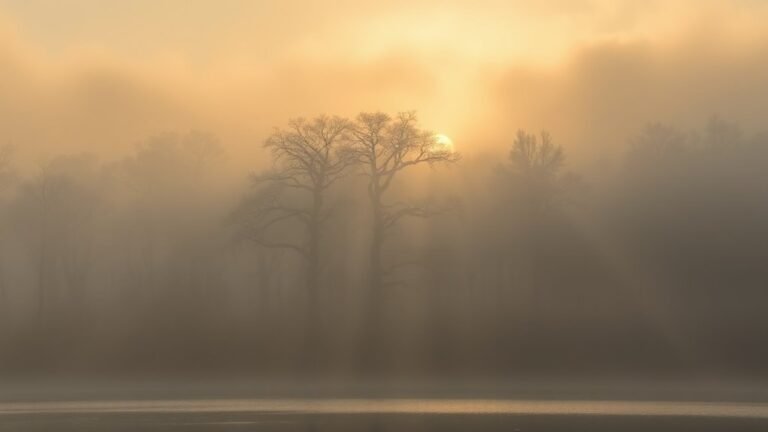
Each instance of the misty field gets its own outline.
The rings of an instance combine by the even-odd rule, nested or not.
[[[259,2],[228,0],[225,5],[169,0],[160,5],[148,0],[108,5],[88,0],[66,2],[9,0],[0,5],[0,269],[0,378],[113,377],[395,377],[452,378],[609,377],[768,380],[767,318],[768,162],[765,5],[746,1],[612,2],[547,0],[537,7],[520,1],[426,2],[418,9],[363,0],[337,10],[309,1]]]

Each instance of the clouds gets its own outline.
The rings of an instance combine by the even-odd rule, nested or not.
[[[62,3],[35,0],[3,2],[4,30],[0,34],[0,127],[8,139],[37,155],[61,151],[125,152],[144,137],[164,131],[209,130],[219,135],[226,146],[252,162],[267,130],[289,117],[327,112],[350,114],[360,110],[418,109],[426,125],[455,137],[463,151],[499,145],[518,127],[551,129],[556,138],[565,135],[576,152],[615,145],[646,122],[656,120],[685,123],[702,122],[714,112],[759,127],[765,91],[767,31],[761,23],[768,17],[768,4],[752,1],[603,1],[599,0],[527,2],[486,0],[478,2],[341,2],[333,7],[315,1],[259,2],[228,0],[216,5],[200,1],[132,2],[113,4],[84,0]]]
[[[714,114],[737,121],[752,130],[765,128],[765,117],[761,108],[768,102],[768,43],[755,44],[746,51],[728,44],[714,45],[693,37],[672,45],[661,45],[649,42],[600,43],[577,52],[567,64],[550,74],[514,69],[509,70],[492,90],[497,104],[492,110],[498,119],[505,118],[516,127],[547,128],[556,136],[567,137],[570,150],[583,158],[595,159],[595,152],[606,151],[614,155],[624,150],[627,136],[632,135],[648,122],[660,121],[676,124],[687,129],[699,128]]]
[[[43,53],[24,41],[6,38],[0,41],[1,86],[0,111],[0,126],[8,139],[37,157],[52,153],[83,150],[104,153],[124,153],[144,137],[168,130],[181,131],[192,129],[210,130],[224,137],[228,146],[255,156],[266,132],[289,117],[327,112],[354,113],[359,110],[415,108],[427,111],[424,101],[435,99],[437,92],[435,76],[426,62],[407,53],[386,55],[367,61],[301,57],[276,60],[265,67],[252,64],[236,66],[223,65],[205,70],[170,64],[144,65],[110,55],[86,53],[61,58]]]

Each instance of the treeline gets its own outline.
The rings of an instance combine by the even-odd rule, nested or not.
[[[619,160],[606,171],[571,173],[563,148],[549,134],[511,133],[508,148],[498,154],[461,154],[419,125],[414,114],[364,113],[353,119],[326,116],[291,121],[265,140],[271,167],[233,177],[227,155],[214,136],[202,133],[168,134],[150,138],[124,159],[106,162],[85,154],[54,157],[33,175],[14,174],[13,151],[0,151],[0,325],[0,371],[6,374],[54,372],[109,373],[294,373],[347,374],[383,372],[410,374],[464,373],[470,375],[681,373],[765,373],[768,354],[762,344],[766,330],[768,215],[768,134],[745,135],[736,125],[714,118],[702,131],[686,132],[661,124],[649,125],[626,145]]]

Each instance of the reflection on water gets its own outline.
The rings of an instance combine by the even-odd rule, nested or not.
[[[85,431],[113,432],[168,431],[317,431],[476,431],[667,431],[685,430],[708,431],[768,431],[768,404],[593,401],[549,401],[402,399],[371,400],[351,399],[297,400],[239,399],[235,400],[128,401],[0,403],[0,430],[25,432],[40,431],[64,432]]]
[[[579,401],[476,399],[223,399],[210,400],[144,400],[110,401],[24,402],[12,402],[0,403],[0,415],[21,414],[48,414],[65,413],[76,414],[141,413],[224,413],[239,412],[262,413],[346,414],[525,414],[544,415],[613,415],[636,416],[693,416],[716,417],[768,418],[768,403],[669,402],[665,401]]]

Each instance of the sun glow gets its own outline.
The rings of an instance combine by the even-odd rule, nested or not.
[[[435,134],[435,151],[441,151],[454,152],[454,144],[453,140],[449,137],[443,134]]]

